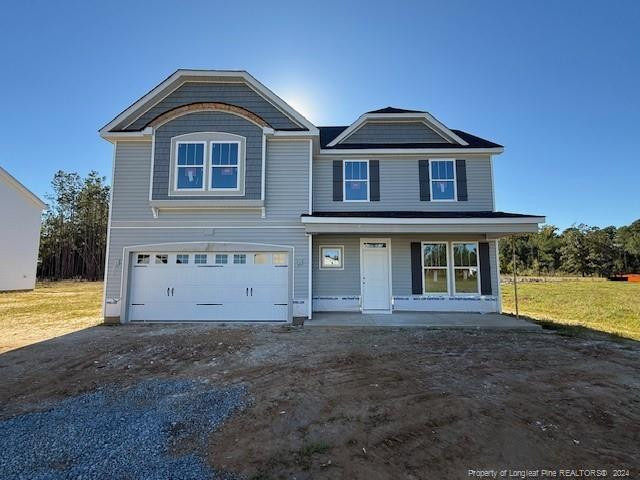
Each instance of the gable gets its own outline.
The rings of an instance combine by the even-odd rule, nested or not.
[[[413,122],[366,122],[357,130],[341,142],[343,144],[402,144],[431,143],[451,143],[424,123],[415,121]]]
[[[20,182],[0,166],[0,187],[7,192],[16,192],[25,202],[27,204],[34,207],[40,211],[46,208],[46,204],[42,200],[29,190]],[[10,202],[5,204],[10,205]]]

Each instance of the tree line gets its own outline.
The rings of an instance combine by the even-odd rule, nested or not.
[[[544,225],[535,233],[500,239],[500,266],[503,273],[513,273],[513,245],[515,240],[516,267],[519,274],[549,275],[560,274],[571,274],[583,276],[594,276],[609,277],[613,275],[625,273],[640,273],[640,219],[627,226],[599,228],[581,224],[572,226],[561,232],[554,225]]]
[[[53,192],[47,196],[48,207],[43,216],[39,253],[38,278],[53,280],[75,278],[91,280],[102,280],[104,275],[110,187],[106,183],[106,178],[99,175],[97,171],[92,171],[83,179],[76,173],[59,171],[54,174],[51,184]]]

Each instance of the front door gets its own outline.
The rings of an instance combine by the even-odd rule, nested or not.
[[[369,239],[363,238],[361,241],[361,274],[362,296],[362,309],[365,311],[391,311],[390,265],[390,239]]]

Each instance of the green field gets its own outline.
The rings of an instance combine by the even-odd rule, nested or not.
[[[629,338],[640,340],[640,283],[612,282],[600,279],[578,279],[564,280],[550,279],[550,281],[518,283],[519,313],[535,319],[563,325],[580,326]],[[513,284],[502,283],[503,312],[508,313],[515,313]]]

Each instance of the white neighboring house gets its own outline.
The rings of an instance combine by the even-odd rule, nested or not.
[[[42,212],[46,204],[0,166],[0,224],[2,228],[0,236],[0,291],[23,290],[30,290],[35,287]]]

